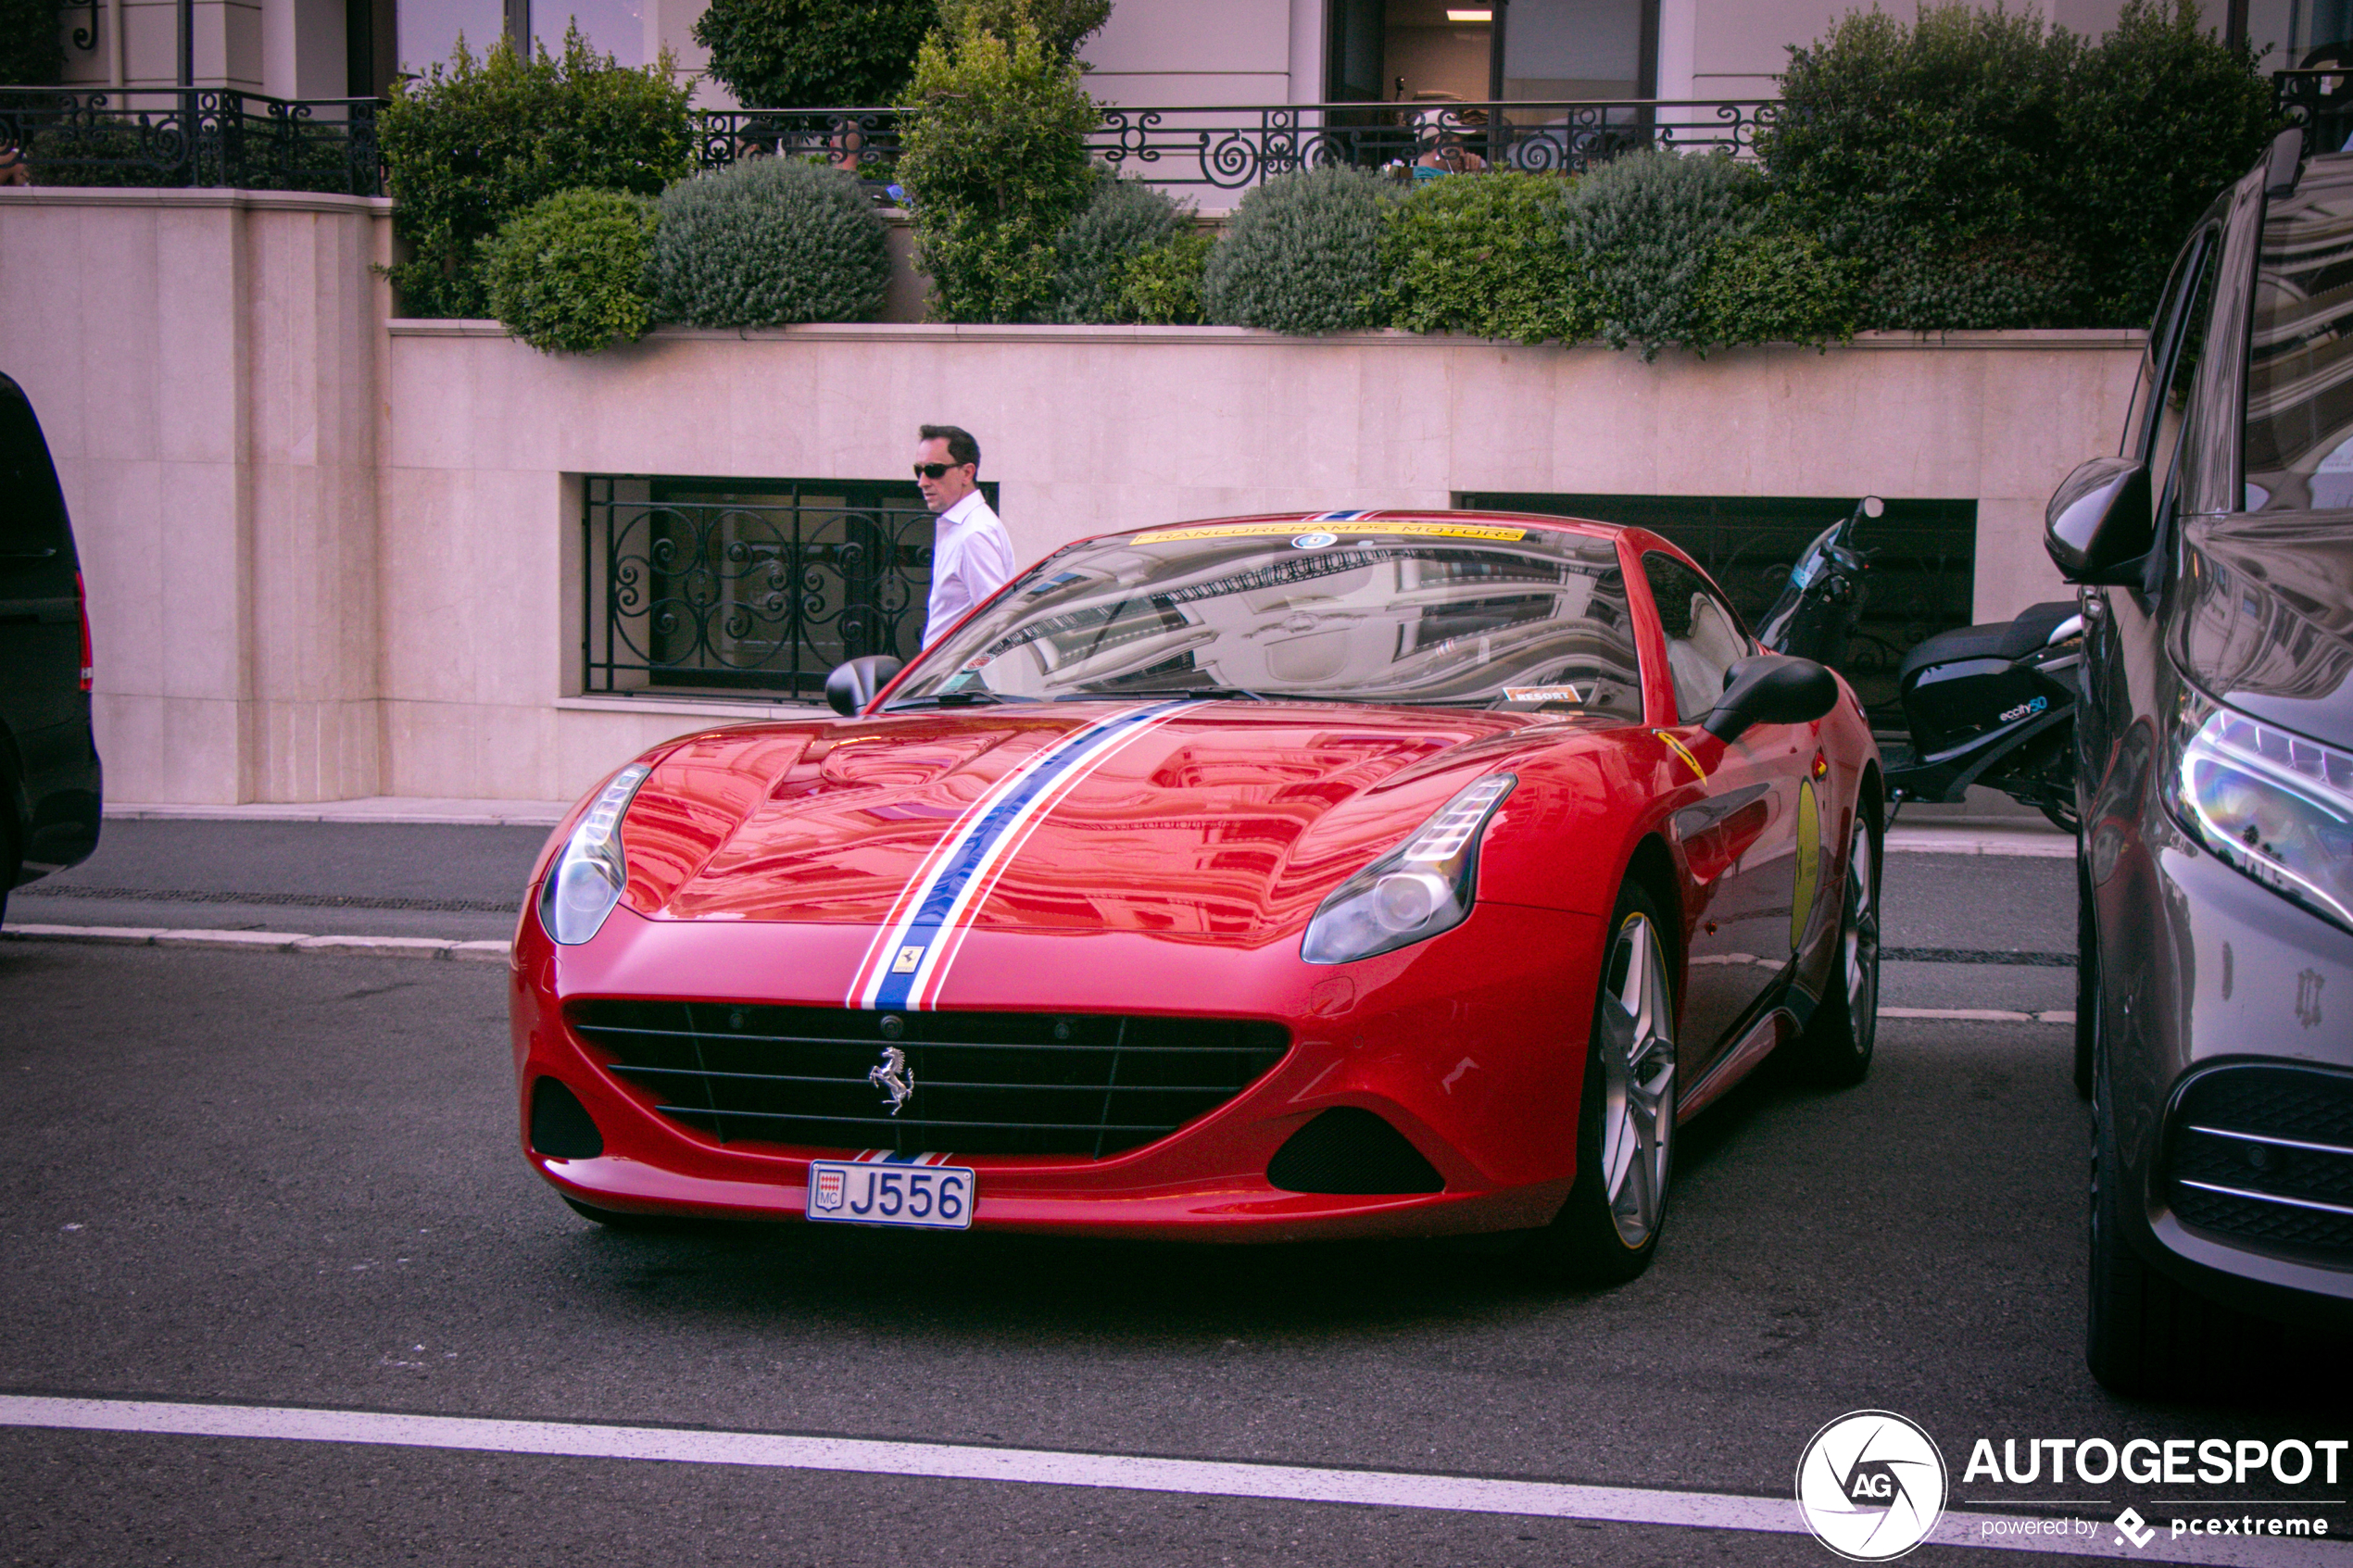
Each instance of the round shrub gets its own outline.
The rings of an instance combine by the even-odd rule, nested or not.
[[[1191,213],[1182,203],[1139,180],[1103,176],[1096,180],[1085,204],[1056,241],[1059,302],[1055,317],[1064,322],[1082,323],[1115,320],[1119,279],[1129,260],[1139,253],[1162,246],[1192,226]]]
[[[1780,343],[1822,345],[1852,336],[1860,308],[1853,264],[1832,255],[1816,238],[1783,229],[1762,228],[1721,241],[1699,283],[1698,313],[1714,341],[1729,345]]]
[[[1646,362],[1665,345],[1703,352],[1717,339],[1701,305],[1700,289],[1718,246],[1754,227],[1763,194],[1761,176],[1725,156],[1684,156],[1664,149],[1645,149],[1622,156],[1592,171],[1573,187],[1564,203],[1564,230],[1588,282],[1604,338],[1616,349],[1639,342]]]
[[[1204,300],[1209,319],[1221,323],[1259,327],[1297,334],[1319,334],[1384,326],[1378,257],[1384,213],[1393,187],[1371,172],[1338,165],[1300,169],[1276,177],[1244,194],[1226,234],[1210,254],[1204,278]]]
[[[653,204],[642,197],[610,191],[577,189],[547,196],[510,220],[484,248],[484,282],[492,309],[510,332],[544,352],[595,352],[617,340],[627,341],[642,336],[651,321],[644,278],[657,219]]]
[[[802,322],[868,320],[880,315],[887,290],[890,266],[884,221],[852,174],[802,160],[762,157],[675,184],[661,195],[647,276],[657,319],[705,327],[743,328]]]
[[[1380,252],[1393,326],[1416,332],[1460,332],[1531,344],[1554,340],[1576,343],[1599,330],[1588,288],[1564,229],[1562,206],[1568,185],[1559,178],[1515,172],[1428,180],[1388,210]]]

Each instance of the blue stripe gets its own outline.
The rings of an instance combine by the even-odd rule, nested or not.
[[[918,947],[927,953],[942,934],[944,923],[959,894],[968,884],[989,848],[1003,835],[1021,810],[1069,770],[1139,723],[1176,705],[1162,704],[1077,733],[1034,764],[1020,784],[998,802],[964,836],[904,933],[883,958],[885,972],[875,1006],[882,1010],[905,1010],[910,1004],[917,972],[898,972],[897,958],[907,947]]]

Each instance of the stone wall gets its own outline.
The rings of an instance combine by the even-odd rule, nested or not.
[[[636,748],[712,719],[757,716],[772,704],[580,696],[580,475],[602,473],[884,480],[904,475],[918,422],[961,422],[978,433],[1018,552],[1030,558],[1089,532],[1253,510],[1446,505],[1457,491],[1941,497],[1978,502],[1975,614],[1988,620],[2062,592],[2039,546],[2044,501],[2077,460],[2114,449],[2139,344],[2135,332],[2032,332],[1865,339],[1825,354],[1785,348],[1660,358],[1378,333],[1300,341],[1241,329],[841,325],[742,333],[669,330],[597,357],[542,357],[487,323],[385,321],[390,300],[367,266],[389,256],[385,204],[353,197],[0,190],[0,364],[27,386],[57,452],[90,584],[102,750],[117,801],[308,800],[387,794],[542,799],[571,796]]]

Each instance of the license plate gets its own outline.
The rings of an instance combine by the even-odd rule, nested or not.
[[[873,1225],[959,1229],[969,1228],[975,1192],[975,1172],[968,1168],[893,1163],[814,1160],[810,1165],[808,1219]]]

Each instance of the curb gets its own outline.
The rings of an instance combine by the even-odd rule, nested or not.
[[[434,960],[467,962],[508,962],[511,945],[504,940],[461,940],[422,937],[314,935],[253,931],[53,925],[12,922],[0,929],[0,939],[64,941],[106,945],[212,948]]]

